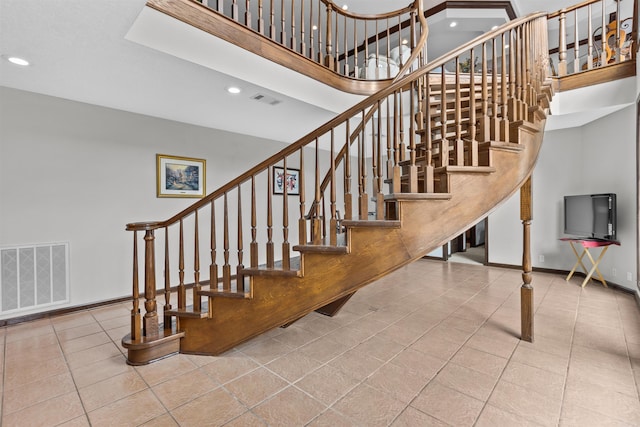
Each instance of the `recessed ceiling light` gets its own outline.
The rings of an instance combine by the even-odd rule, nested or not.
[[[508,44],[506,44],[505,47],[505,49],[509,49],[510,45]]]
[[[452,28],[457,26],[457,22],[455,21],[453,21],[448,25]]]
[[[28,66],[30,63],[26,60],[22,58],[11,56],[13,57],[7,57],[7,60],[12,63],[17,65],[24,66]]]
[[[401,43],[404,45],[407,45],[408,44],[408,40],[407,39],[403,39]]]
[[[227,91],[232,94],[239,94],[241,91],[241,89],[237,87],[233,86],[227,88]]]
[[[342,7],[343,10],[348,10],[348,5],[346,4],[345,3]]]
[[[316,30],[319,28],[315,25],[313,25],[312,28],[312,30]]]
[[[491,30],[496,30],[498,27],[498,25],[495,25],[491,27]]]

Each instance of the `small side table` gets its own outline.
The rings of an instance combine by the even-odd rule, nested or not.
[[[596,279],[600,281],[605,287],[608,287],[598,267],[610,245],[620,245],[620,243],[616,241],[592,239],[561,238],[560,240],[569,242],[577,260],[573,268],[565,279],[569,281],[579,266],[581,266],[586,275],[582,285],[583,289],[595,273],[597,274]],[[603,248],[595,261],[594,259],[589,251],[590,248],[599,248],[597,247]],[[588,271],[582,260],[585,254],[586,254],[592,264],[592,268]],[[582,247],[582,252],[579,254],[575,244],[580,244]]]

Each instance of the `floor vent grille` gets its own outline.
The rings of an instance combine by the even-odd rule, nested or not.
[[[69,301],[68,292],[69,288],[68,259],[69,247],[68,243],[37,244],[36,245],[0,248],[0,313],[14,313],[65,302]]]

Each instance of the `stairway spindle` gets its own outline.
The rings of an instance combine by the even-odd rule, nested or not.
[[[474,49],[471,49],[469,53],[470,66],[469,73],[470,78],[469,81],[469,115],[468,128],[469,148],[470,166],[478,166],[479,164],[478,142],[477,137],[477,130],[476,91],[475,66],[476,57]]]
[[[321,221],[322,213],[320,203],[321,203],[320,180],[319,172],[320,174],[319,151],[319,139],[315,138],[315,168],[314,172],[315,180],[314,207],[314,213],[312,217],[312,238],[313,244],[320,244],[322,237],[322,226]]]
[[[509,128],[510,126],[508,116],[508,88],[507,84],[508,80],[507,63],[507,32],[502,33],[501,46],[501,87],[500,91],[501,97],[501,104],[500,108],[501,112],[500,129],[499,135],[501,141],[508,142],[510,141]]]
[[[138,255],[138,245],[137,241],[138,237],[136,229],[133,235],[133,266],[132,289],[132,302],[130,335],[132,341],[136,341],[142,339],[141,330],[141,316],[139,304],[140,295],[139,294],[139,278]]]
[[[245,5],[245,25],[249,28],[253,29],[252,26],[252,18],[250,8],[250,0],[246,0]]]
[[[280,11],[281,9],[281,33],[280,42],[281,44],[286,46],[287,42],[286,25],[286,9],[285,0],[281,0]]]
[[[415,133],[416,135],[415,121],[410,119],[409,122],[409,158],[410,162],[409,169],[409,193],[418,193],[418,169],[416,163],[416,148]],[[415,104],[415,92],[419,90],[419,87],[415,81],[411,83],[409,99],[410,108],[413,109]],[[384,197],[381,192],[379,195],[379,202],[382,206],[384,203]],[[409,114],[409,117],[413,117],[413,114]],[[421,105],[419,101],[417,105]]]
[[[347,119],[345,123],[345,129],[346,152],[344,162],[344,207],[345,211],[344,215],[344,219],[348,220],[352,219],[353,202],[351,190],[352,183],[351,172],[351,145],[350,123]]]
[[[232,4],[232,8],[231,15],[233,20],[238,21],[239,17],[239,13],[238,9],[237,0],[233,0]]]
[[[330,147],[330,174],[331,178],[330,199],[330,207],[331,215],[329,227],[329,244],[333,246],[337,246],[337,236],[338,230],[337,230],[336,207],[336,186],[335,163],[334,129],[332,127],[330,135],[331,136]]]
[[[264,35],[264,31],[265,29],[264,25],[263,8],[263,0],[258,0],[258,32],[263,35]]]
[[[343,24],[344,22],[343,29],[344,27],[343,36],[343,54],[344,60],[343,71],[344,75],[349,76],[350,70],[348,56],[349,51],[348,48],[347,24],[348,20],[346,15],[343,15]],[[357,50],[357,46],[354,42],[354,50]],[[356,77],[358,76],[353,76]]]
[[[237,252],[238,264],[236,270],[236,292],[244,292],[244,280],[243,271],[244,267],[243,260],[244,253],[243,252],[244,247],[243,244],[243,230],[241,192],[241,186],[239,185],[237,186],[238,198],[238,215],[237,222],[238,220],[237,233]]]
[[[300,169],[299,182],[299,199],[300,213],[298,223],[299,244],[303,245],[307,244],[307,232],[305,190],[305,182],[304,178],[306,173],[304,165],[304,148],[301,147],[299,151],[299,165]]]
[[[257,224],[256,201],[255,175],[252,175],[251,180],[251,232],[250,255],[250,264],[251,268],[258,268],[258,253],[257,232]]]
[[[296,18],[295,11],[295,1],[291,1],[291,27],[290,48],[294,51],[296,51],[297,47],[296,34],[296,27],[295,23],[296,21],[295,16]]]
[[[210,290],[217,290],[218,286],[218,267],[216,263],[216,233],[215,210],[215,199],[211,200],[210,207],[211,212],[210,217],[210,254],[211,260],[209,269],[210,279]]]
[[[454,145],[455,165],[460,166],[465,166],[464,149],[464,142],[462,139],[462,130],[461,97],[460,68],[459,56],[456,56],[455,61],[455,75],[454,92],[455,90],[454,99],[455,104],[454,107],[454,115],[455,137]]]
[[[317,30],[317,26],[314,23],[314,10],[313,3],[311,3],[309,9],[309,28],[310,34],[309,53],[308,57],[312,60],[314,60],[315,52],[315,45],[314,41],[315,37],[315,31]]]
[[[200,265],[199,242],[199,238],[198,209],[194,213],[195,216],[194,221],[194,276],[193,299],[193,308],[194,312],[199,312],[201,309],[201,300],[199,292],[201,290],[200,277]]]
[[[231,267],[229,263],[230,253],[229,249],[230,245],[229,236],[228,203],[228,194],[227,192],[224,193],[223,218],[223,256],[224,260],[223,271],[223,290],[229,292],[231,291]]]
[[[180,219],[179,228],[179,282],[177,295],[178,297],[178,309],[186,309],[186,289],[184,281],[184,274],[185,276],[184,267],[184,228],[183,219]]]
[[[511,123],[518,120],[516,112],[516,67],[517,45],[514,30],[508,31],[509,37],[508,42],[510,47],[508,51],[509,70],[508,73],[508,93],[507,108],[508,118]]]
[[[440,102],[440,145],[440,166],[443,167],[449,166],[450,163],[449,158],[449,142],[447,136],[448,123],[447,98],[447,87],[445,69],[444,64],[441,68]]]
[[[377,214],[376,219],[380,220],[384,219],[384,205],[383,182],[382,149],[382,119],[381,114],[382,110],[381,105],[382,105],[380,99],[377,103],[377,118],[376,147],[374,152],[377,158],[376,163],[377,173],[375,174],[376,186],[376,210]]]
[[[171,329],[172,325],[172,317],[165,312],[172,310],[171,299],[170,269],[169,256],[169,240],[168,227],[164,227],[165,234],[165,238],[164,271],[164,295],[165,299],[163,322],[165,330]]]
[[[305,19],[305,1],[302,1],[300,5],[300,52],[302,55],[306,55],[306,42]]]
[[[283,162],[283,198],[283,217],[282,228],[283,232],[282,253],[282,270],[290,270],[290,244],[288,240],[289,234],[289,228],[288,230],[289,222],[288,201],[289,185],[287,163],[287,157],[284,157]]]
[[[274,4],[274,0],[270,0],[270,12],[269,37],[273,40],[277,39],[276,38],[275,16]]]
[[[499,119],[498,115],[499,105],[498,72],[497,38],[497,37],[492,38],[492,39],[491,51],[492,53],[491,65],[492,63],[491,78],[491,95],[490,118],[490,136],[491,140],[499,140],[500,137],[499,132]]]
[[[423,142],[426,146],[424,176],[424,193],[431,193],[435,192],[434,170],[433,153],[433,139],[431,113],[431,86],[428,74],[425,77],[425,95],[424,106],[425,113],[423,122],[425,126],[424,138]]]
[[[321,20],[322,14],[322,3],[318,2],[317,24],[316,29],[317,27],[317,56],[318,54],[317,61],[318,63],[322,64],[324,63],[323,59],[322,38],[322,18]]]
[[[399,150],[400,148],[399,157],[400,162],[405,160],[405,158],[407,149],[405,140],[404,117],[404,108],[403,95],[404,91],[401,87],[398,92],[399,94]]]
[[[272,198],[273,178],[274,171],[273,167],[268,167],[267,188],[267,239],[266,246],[267,264],[267,268],[273,269],[275,265],[274,254],[273,229]]]
[[[487,62],[488,60],[486,50],[486,43],[482,43],[481,48],[481,106],[480,110],[481,110],[479,125],[479,133],[478,140],[481,142],[486,142],[490,141],[489,119],[488,104],[488,73]]]
[[[364,220],[368,219],[368,196],[366,190],[366,139],[365,132],[366,128],[365,121],[365,111],[362,109],[362,117],[361,121],[362,125],[360,133],[358,137],[358,158],[359,192],[359,219]]]

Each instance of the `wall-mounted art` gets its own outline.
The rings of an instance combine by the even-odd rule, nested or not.
[[[287,168],[285,178],[285,172],[284,168],[278,167],[273,167],[273,194],[284,194],[286,185],[287,195],[299,195],[300,171],[296,169]]]
[[[201,159],[157,154],[157,197],[187,197],[202,198],[206,193],[206,159]]]

